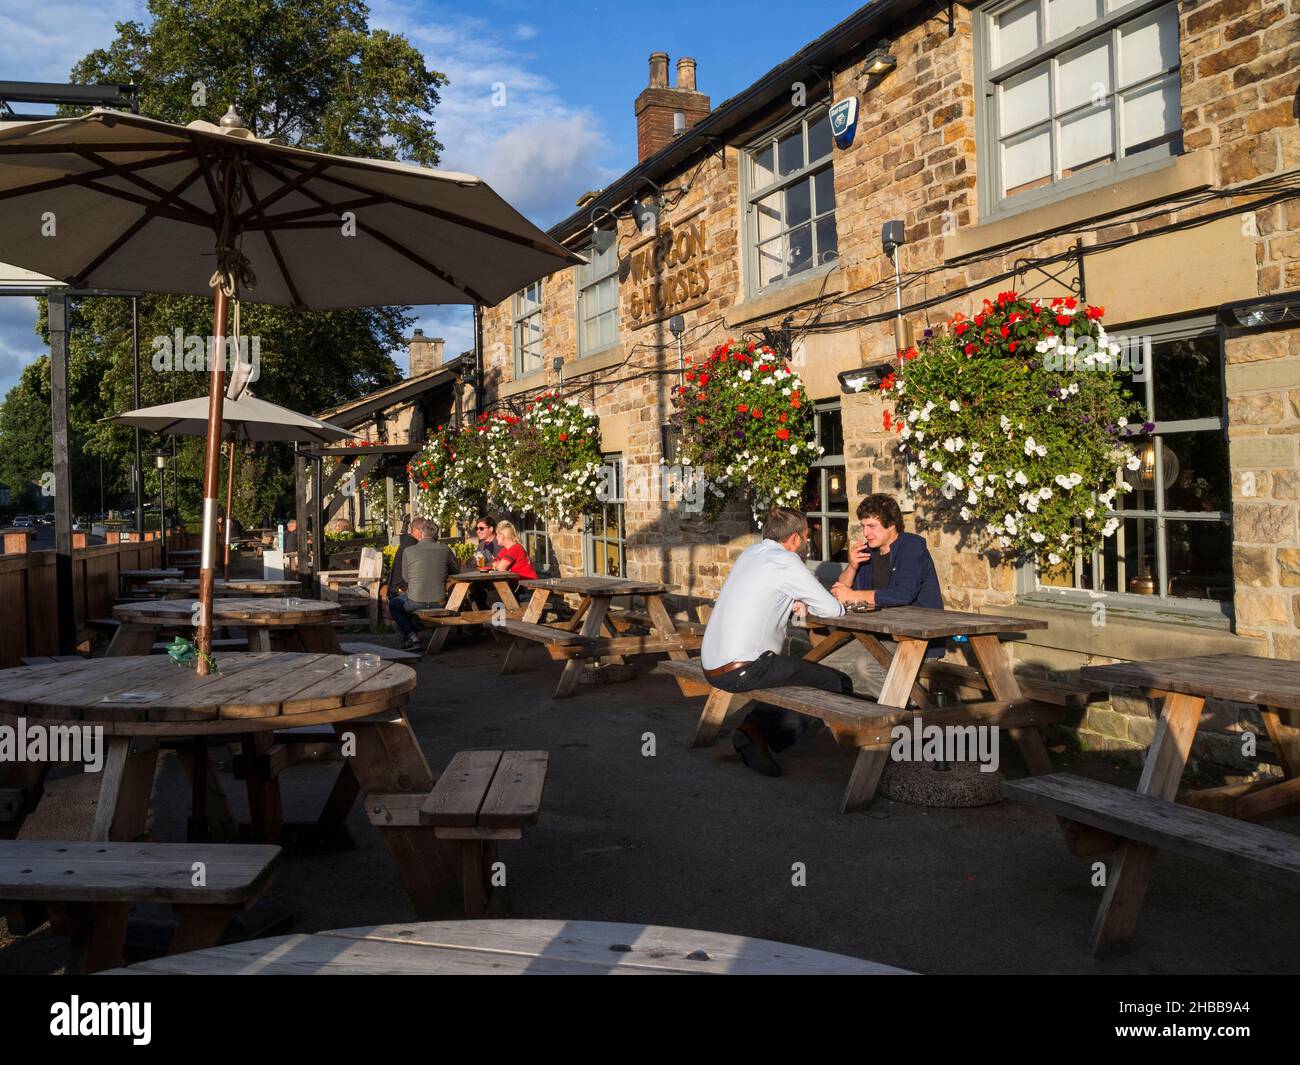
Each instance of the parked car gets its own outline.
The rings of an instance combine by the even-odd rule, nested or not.
[[[26,516],[20,516],[14,519],[13,527],[17,529],[29,529],[33,527],[33,523],[30,517]]]

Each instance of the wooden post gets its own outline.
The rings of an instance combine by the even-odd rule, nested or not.
[[[199,580],[199,614],[197,632],[198,660],[195,672],[200,676],[208,676],[212,637],[212,604],[216,555],[216,519],[222,418],[224,401],[224,342],[227,294],[219,282],[214,288],[214,314],[210,356],[209,406],[205,453],[201,564]]]
[[[47,296],[51,353],[51,408],[55,529],[56,595],[58,626],[58,646],[60,655],[73,654],[76,642],[76,624],[73,580],[72,493],[69,447],[67,331],[66,296],[57,293]]]

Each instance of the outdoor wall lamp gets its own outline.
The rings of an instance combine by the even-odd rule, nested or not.
[[[167,466],[168,454],[160,448],[155,454],[155,465],[158,470],[165,470]]]
[[[1300,290],[1271,296],[1234,302],[1220,307],[1219,318],[1231,336],[1246,333],[1300,325]]]
[[[609,209],[600,205],[593,207],[590,216],[592,224],[594,250],[599,254],[606,252],[613,244],[617,237],[617,218]],[[609,228],[602,228],[597,219],[598,212],[608,216],[612,224]]]
[[[894,70],[897,65],[897,60],[889,51],[889,41],[882,41],[867,55],[862,69],[861,76],[878,80]]]
[[[873,382],[873,377],[877,383],[883,380],[895,370],[892,363],[886,362],[871,366],[856,368],[839,372],[837,376],[843,394],[857,394],[869,387]]]

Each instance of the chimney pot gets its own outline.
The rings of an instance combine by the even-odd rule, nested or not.
[[[677,88],[692,92],[696,91],[696,62],[693,58],[683,57],[677,61]]]
[[[668,88],[668,67],[669,57],[666,52],[653,52],[649,59],[649,88]]]

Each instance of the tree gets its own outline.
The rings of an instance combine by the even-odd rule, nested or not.
[[[254,132],[312,150],[435,165],[441,150],[430,114],[446,77],[426,67],[422,54],[400,35],[368,28],[368,7],[356,0],[148,0],[149,23],[122,22],[109,46],[93,51],[72,67],[72,82],[137,84],[142,114],[182,124],[198,119],[215,122],[232,103]],[[312,413],[393,382],[401,377],[391,355],[414,320],[403,306],[308,312],[243,303],[240,331],[259,340],[261,376],[251,389],[261,398]],[[74,455],[74,509],[97,509],[99,473],[76,461],[78,450],[105,462],[106,495],[111,505],[128,495],[133,430],[100,424],[98,419],[134,407],[130,300],[94,296],[69,302],[69,416]],[[155,364],[156,341],[176,335],[206,337],[211,331],[211,301],[197,297],[145,295],[140,302],[141,403],[147,405],[207,394],[207,374]],[[18,489],[29,472],[49,469],[49,360],[30,366],[0,409],[0,478]],[[241,452],[235,513],[246,524],[290,504],[292,449],[283,445],[259,445]],[[195,516],[201,491],[201,448],[197,440],[179,441],[182,513]],[[45,300],[41,300],[37,332],[49,342]],[[146,455],[159,444],[146,438]]]

